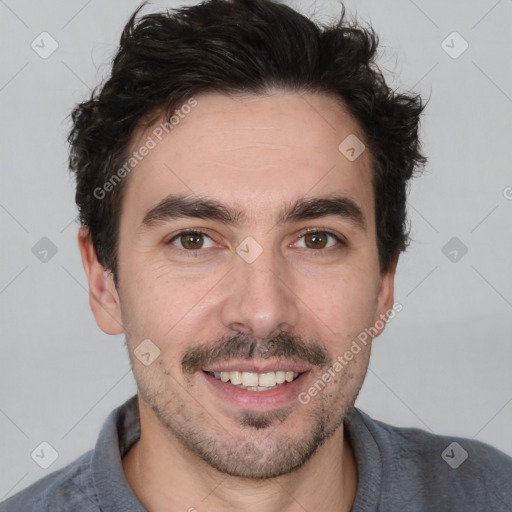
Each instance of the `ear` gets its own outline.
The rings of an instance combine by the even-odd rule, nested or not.
[[[384,330],[387,320],[391,315],[394,316],[394,280],[398,258],[398,254],[393,260],[388,271],[381,275],[377,300],[377,306],[374,321],[374,338],[380,335]]]
[[[88,227],[81,227],[78,234],[78,242],[81,254],[83,265],[87,276],[89,288],[89,303],[98,325],[105,333],[113,335],[123,333],[124,331],[121,321],[121,317],[120,300],[113,279],[112,273],[99,263],[90,235]]]

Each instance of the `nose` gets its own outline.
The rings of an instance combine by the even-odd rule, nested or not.
[[[300,300],[294,293],[293,277],[286,267],[286,262],[277,256],[270,249],[263,251],[255,261],[248,263],[241,258],[236,258],[233,269],[229,274],[229,280],[226,286],[227,293],[221,307],[221,318],[223,323],[228,329],[249,335],[256,339],[267,339],[281,332],[289,332],[295,329],[299,320],[299,304]]]

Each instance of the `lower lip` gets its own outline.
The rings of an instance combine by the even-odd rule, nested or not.
[[[223,401],[227,401],[244,410],[251,411],[267,411],[281,408],[296,400],[302,386],[309,372],[302,372],[294,381],[285,383],[274,389],[266,391],[251,391],[238,388],[229,383],[226,383],[202,371],[200,372],[207,383],[213,390]]]

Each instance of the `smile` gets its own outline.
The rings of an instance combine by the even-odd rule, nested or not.
[[[252,391],[267,391],[276,389],[285,383],[294,381],[299,376],[299,372],[287,371],[273,371],[260,373],[241,371],[226,371],[204,372],[223,382],[230,383],[237,388]]]

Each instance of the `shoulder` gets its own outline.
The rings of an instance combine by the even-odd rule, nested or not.
[[[91,450],[68,465],[52,473],[37,481],[0,504],[0,512],[65,512],[72,510],[82,512],[99,512],[100,508],[97,500],[92,476],[91,463],[93,450]]]
[[[410,510],[450,510],[495,511],[512,510],[512,458],[493,447],[482,442],[466,438],[434,434],[421,429],[392,426],[380,421],[375,420],[356,408],[354,412],[361,419],[375,441],[379,450],[382,467],[383,501],[391,501],[394,493],[401,493],[411,506]],[[418,503],[424,504],[423,509]]]

